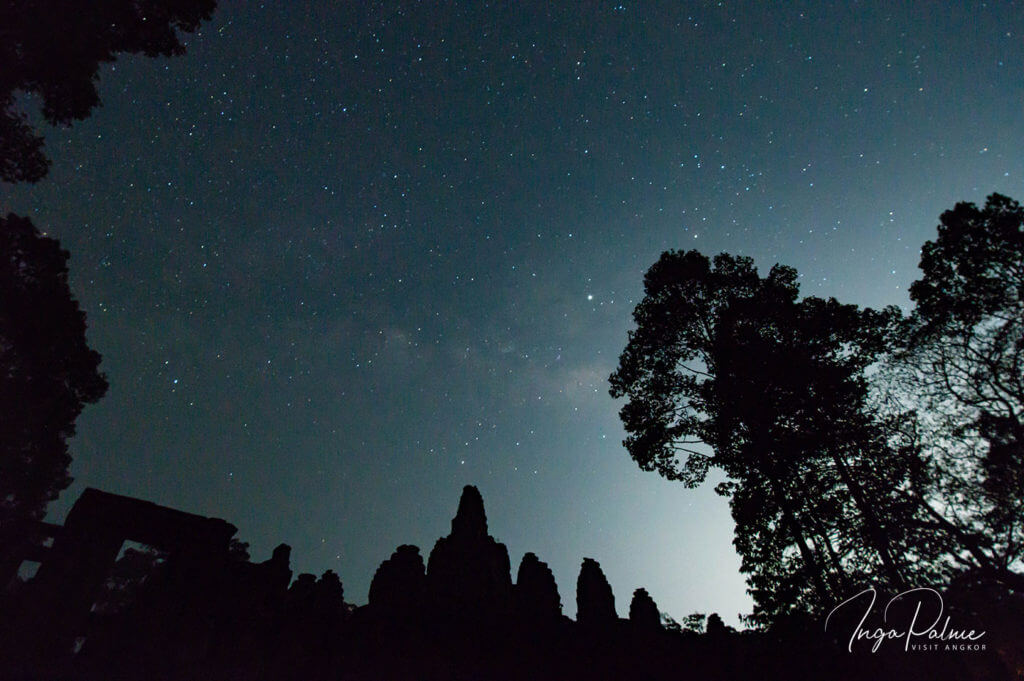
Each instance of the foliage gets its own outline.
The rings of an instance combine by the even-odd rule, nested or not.
[[[166,561],[166,554],[150,546],[141,546],[140,548],[128,547],[115,562],[100,593],[97,597],[93,609],[98,615],[112,615],[124,612],[136,602],[141,589],[151,581]]]
[[[96,402],[107,391],[107,382],[98,369],[102,357],[87,346],[85,317],[68,286],[67,254],[55,239],[42,236],[29,220],[12,215],[0,219],[0,415],[0,509],[40,518],[47,504],[70,483],[67,441],[75,432],[74,422],[86,403]]]
[[[47,503],[69,484],[67,441],[74,433],[74,421],[85,404],[100,399],[108,384],[98,372],[99,356],[85,345],[85,319],[67,288],[66,254],[54,240],[41,237],[30,221],[11,215],[0,223],[0,364],[0,509],[40,517]],[[49,164],[43,152],[43,140],[20,106],[28,95],[39,99],[43,118],[50,124],[69,125],[88,116],[100,102],[96,86],[101,63],[114,61],[119,53],[143,54],[149,57],[178,55],[185,51],[178,32],[193,32],[214,11],[216,0],[112,0],[108,2],[56,3],[44,0],[0,2],[0,182],[36,182],[46,174]]]
[[[711,261],[697,251],[665,253],[645,277],[645,297],[633,314],[637,323],[611,381],[613,397],[628,397],[620,412],[628,435],[625,446],[641,467],[696,487],[714,466],[729,477],[716,491],[728,497],[737,526],[735,543],[757,605],[753,622],[764,623],[793,609],[818,610],[858,584],[878,575],[896,587],[906,580],[908,535],[898,525],[883,522],[885,511],[908,513],[896,489],[913,474],[912,459],[882,456],[885,433],[866,411],[866,369],[876,362],[897,314],[893,309],[877,312],[818,298],[798,299],[795,270],[777,265],[762,279],[750,259],[721,254]]]
[[[178,55],[185,52],[177,31],[194,32],[201,22],[210,17],[216,5],[215,0],[119,0],[68,4],[39,0],[20,0],[0,3],[0,114],[0,180],[8,182],[36,182],[46,175],[49,163],[42,151],[43,141],[23,112],[18,109],[18,93],[30,93],[40,97],[43,117],[53,125],[69,125],[72,121],[84,119],[101,102],[96,88],[100,63],[115,61],[118,53],[144,54],[149,57]]]
[[[666,252],[645,276],[645,296],[634,312],[635,325],[611,380],[611,395],[627,399],[619,412],[628,435],[624,445],[640,467],[695,487],[716,467],[727,479],[715,489],[729,498],[736,529],[735,542],[755,605],[751,623],[764,626],[792,615],[821,612],[868,582],[895,591],[910,585],[947,583],[965,569],[986,570],[1012,582],[1024,552],[1024,214],[1013,200],[993,194],[983,209],[965,203],[942,215],[938,238],[922,248],[922,278],[910,289],[916,308],[908,319],[893,307],[878,311],[811,297],[800,299],[794,269],[777,265],[761,278],[750,259],[723,254],[712,260],[697,252]]]
[[[681,626],[682,630],[699,634],[704,633],[705,627],[706,615],[703,613],[697,613],[695,612],[685,617]]]
[[[1016,201],[994,193],[982,208],[963,202],[941,216],[937,237],[922,247],[922,277],[909,289],[916,308],[903,326],[903,339],[886,372],[887,384],[880,391],[895,414],[894,444],[914,451],[928,466],[924,484],[915,492],[929,504],[933,526],[957,547],[953,558],[961,566],[1001,573],[1018,566],[1024,556],[1024,211]]]

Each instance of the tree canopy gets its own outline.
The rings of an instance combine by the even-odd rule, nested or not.
[[[1007,571],[1024,546],[1019,527],[1024,490],[1021,414],[1022,290],[1021,207],[1004,197],[992,196],[983,212],[966,203],[943,215],[938,239],[923,248],[923,278],[910,290],[918,309],[907,319],[896,307],[874,310],[813,297],[800,298],[795,270],[778,264],[761,277],[751,259],[722,254],[712,260],[697,251],[664,253],[644,277],[645,295],[634,311],[635,326],[610,381],[612,397],[626,398],[620,413],[627,435],[624,445],[639,466],[694,488],[716,467],[727,479],[715,489],[729,498],[736,529],[734,541],[756,605],[751,622],[764,625],[793,612],[818,612],[837,603],[853,589],[869,583],[896,591],[910,584],[948,580],[957,570],[985,567]],[[937,450],[972,430],[979,454],[968,468]],[[962,498],[974,492],[982,501],[965,522]],[[1008,531],[1013,535],[996,550],[991,537]],[[931,427],[930,441],[921,437]]]
[[[0,508],[36,516],[69,484],[67,440],[74,432],[74,421],[86,403],[97,401],[106,391],[107,383],[97,368],[101,357],[85,344],[85,318],[67,285],[67,255],[55,240],[43,237],[29,220],[11,215],[0,222],[0,375]],[[178,32],[193,32],[216,8],[216,0],[110,0],[105,2],[67,3],[46,0],[0,1],[0,182],[35,182],[45,176],[50,162],[43,153],[43,139],[21,107],[27,94],[38,99],[44,120],[62,126],[87,117],[100,102],[97,86],[100,64],[116,60],[118,53],[144,54],[149,57],[178,55],[185,51]]]
[[[98,369],[102,357],[87,345],[85,316],[68,287],[67,253],[54,238],[42,236],[30,220],[12,215],[0,219],[0,395],[0,509],[40,518],[47,505],[70,483],[67,440],[75,433],[74,421],[87,403],[95,402],[105,394],[108,384]]]
[[[185,51],[177,32],[194,32],[203,20],[209,19],[216,5],[216,0],[110,0],[103,2],[66,3],[49,0],[7,0],[0,3],[0,180],[8,182],[36,182],[46,175],[50,163],[43,152],[43,140],[18,105],[18,92],[39,96],[43,118],[53,125],[65,125],[86,118],[100,102],[96,86],[100,64],[115,60],[118,53],[144,54],[149,57],[178,55]]]
[[[1007,571],[1019,568],[1024,554],[1024,211],[1015,200],[993,193],[982,208],[963,202],[941,216],[937,237],[922,247],[921,277],[909,290],[916,307],[903,325],[903,343],[893,357],[887,396],[904,412],[897,438],[901,446],[917,448],[930,469],[923,494],[934,500],[934,520],[951,539],[962,546],[958,562],[1011,578]]]

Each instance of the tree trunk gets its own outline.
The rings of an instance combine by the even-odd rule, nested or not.
[[[843,458],[837,453],[833,452],[832,457],[839,471],[841,480],[850,491],[856,506],[863,517],[868,530],[868,535],[893,586],[902,591],[907,588],[906,581],[892,553],[889,542],[881,525],[871,506],[867,501],[865,491],[850,473]]]
[[[771,470],[766,472],[776,503],[780,509],[787,529],[794,539],[803,560],[809,569],[816,589],[824,603],[834,599],[834,594],[831,593],[826,584],[823,570],[815,557],[814,552],[808,545],[806,536],[794,513],[778,479]]]

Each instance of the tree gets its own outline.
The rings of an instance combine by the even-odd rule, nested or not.
[[[681,626],[681,630],[699,634],[705,633],[706,615],[703,613],[699,613],[695,612],[685,617]]]
[[[852,588],[867,581],[880,581],[895,588],[905,585],[911,565],[907,558],[913,539],[905,522],[919,512],[897,492],[915,472],[913,458],[891,455],[883,429],[868,410],[865,371],[877,361],[899,313],[893,309],[877,312],[818,298],[799,299],[794,269],[777,265],[762,279],[750,259],[721,254],[712,261],[696,251],[665,253],[645,276],[645,296],[633,314],[637,324],[611,378],[611,396],[628,398],[620,413],[628,435],[624,445],[640,466],[695,488],[715,466],[729,477],[716,491],[728,497],[737,526],[735,543],[756,605],[752,623],[765,624],[793,609],[814,612],[833,605]]]
[[[150,57],[179,55],[185,51],[177,31],[194,32],[203,20],[209,19],[216,6],[216,0],[118,0],[69,4],[44,0],[5,0],[0,3],[0,180],[8,182],[36,182],[46,175],[49,163],[44,154],[42,137],[33,129],[26,115],[16,107],[18,92],[36,94],[41,100],[43,118],[53,125],[70,125],[72,121],[85,119],[100,102],[96,86],[100,63],[115,61],[118,52],[140,53]]]
[[[777,265],[762,279],[749,259],[720,255],[712,262],[698,252],[666,252],[645,276],[645,296],[634,312],[636,323],[610,384],[612,396],[628,398],[620,413],[628,435],[624,444],[641,467],[696,487],[714,466],[728,477],[716,490],[728,497],[736,527],[735,543],[756,607],[750,622],[764,625],[793,614],[816,612],[866,581],[895,591],[911,584],[947,585],[966,572],[1024,589],[1024,536],[1024,210],[1013,200],[995,193],[982,208],[963,202],[941,216],[937,238],[922,247],[922,277],[910,289],[916,307],[908,318],[893,308],[876,311],[814,298],[798,299],[795,270]]]
[[[0,509],[36,519],[42,516],[46,507],[70,483],[67,439],[75,434],[74,422],[86,404],[95,402],[105,394],[108,384],[98,368],[102,357],[87,345],[85,316],[68,287],[67,253],[55,239],[42,236],[29,219],[11,215],[0,219],[0,416]]]
[[[899,417],[894,439],[900,446],[915,450],[930,472],[924,479],[929,483],[915,490],[917,498],[928,507],[933,529],[958,548],[952,556],[959,566],[988,571],[1012,578],[1011,566],[1019,567],[1024,554],[1024,211],[1015,200],[993,193],[982,208],[963,202],[941,215],[937,238],[924,244],[920,266],[923,276],[911,286],[910,295],[916,306],[904,326],[901,343],[888,370],[885,397]]]

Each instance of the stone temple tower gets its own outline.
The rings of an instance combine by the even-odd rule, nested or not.
[[[489,535],[483,501],[477,487],[465,486],[457,512],[451,523],[451,535],[438,539],[430,554],[427,567],[428,587],[437,616],[468,623],[503,619],[510,614],[512,607],[512,587],[509,556],[506,546]]]

